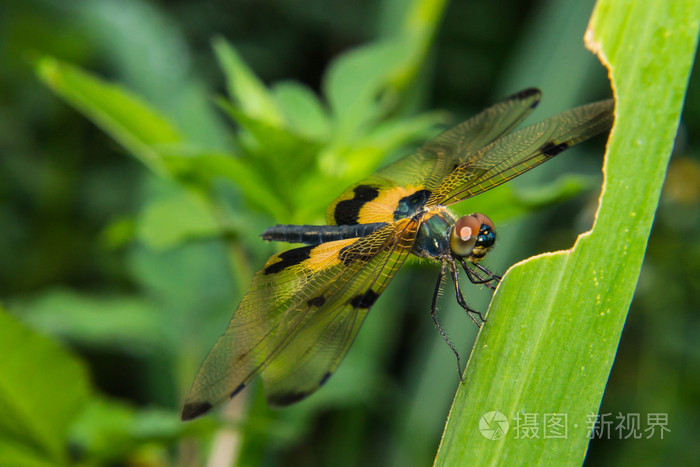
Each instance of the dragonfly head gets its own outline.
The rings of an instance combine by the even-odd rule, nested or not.
[[[455,256],[467,258],[470,262],[476,262],[483,258],[493,246],[495,242],[495,232],[493,222],[485,215],[481,213],[476,213],[471,215],[461,217],[455,222],[450,235],[450,247],[452,252]]]

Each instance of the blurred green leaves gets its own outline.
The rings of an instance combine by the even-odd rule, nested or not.
[[[107,247],[130,249],[131,274],[142,294],[103,293],[88,294],[61,288],[48,290],[16,307],[27,323],[84,348],[144,357],[154,374],[148,374],[149,381],[173,381],[157,373],[172,373],[174,368],[161,367],[162,359],[171,359],[189,380],[200,357],[198,347],[209,347],[210,341],[195,342],[198,329],[210,336],[208,314],[231,310],[219,285],[233,282],[227,274],[210,277],[201,263],[226,248],[231,266],[242,283],[247,281],[249,259],[236,246],[257,221],[250,214],[255,211],[281,222],[322,222],[324,208],[344,187],[364,176],[409,142],[419,141],[434,133],[442,114],[405,115],[400,108],[420,68],[441,9],[436,7],[418,24],[413,10],[412,34],[390,35],[334,59],[323,81],[323,98],[301,83],[285,81],[268,86],[260,80],[230,44],[219,38],[212,44],[225,78],[228,96],[211,100],[233,124],[226,144],[209,145],[178,127],[178,118],[121,85],[112,83],[48,55],[34,60],[36,75],[52,90],[97,125],[156,175],[155,194],[134,219],[119,217],[102,234]],[[126,406],[94,400],[75,428],[74,439],[81,447],[84,459],[102,462],[137,455],[149,437],[138,434],[146,413]],[[163,442],[183,436],[183,428],[156,433]],[[301,425],[308,423],[311,406],[290,415]],[[159,403],[167,403],[171,389],[159,391]],[[168,416],[164,426],[173,426]]]
[[[188,436],[211,434],[218,425],[212,420],[199,420],[191,424],[183,424],[177,415],[171,411],[152,409],[137,409],[129,405],[98,397],[94,397],[71,428],[70,439],[73,444],[81,447],[80,455],[86,465],[108,465],[114,463],[126,462],[133,465],[168,465],[166,446]]]
[[[0,465],[67,465],[69,460],[68,446],[66,441],[70,425],[86,402],[89,394],[88,376],[86,370],[80,361],[46,337],[40,336],[16,321],[0,308],[0,408]]]
[[[228,153],[187,141],[166,117],[120,86],[107,83],[81,70],[50,57],[42,57],[36,64],[37,74],[48,86],[91,119],[158,175],[171,177],[209,198],[212,182],[223,178],[240,190],[251,205],[284,222],[293,222],[316,217],[338,191],[337,187],[347,185],[376,168],[386,156],[409,142],[423,138],[432,131],[439,118],[438,113],[406,118],[390,115],[400,101],[400,89],[393,85],[398,74],[405,75],[414,63],[415,53],[401,40],[387,40],[366,46],[341,56],[330,65],[324,86],[330,109],[309,89],[298,83],[283,82],[269,89],[257,78],[232,47],[222,39],[216,39],[214,47],[226,79],[230,100],[219,99],[219,104],[237,126]]]
[[[340,57],[332,64],[324,80],[324,92],[328,99],[335,122],[336,139],[340,145],[350,141],[364,125],[373,123],[383,115],[396,97],[391,94],[397,91],[388,86],[402,70],[406,69],[410,62],[411,51],[402,40],[387,40],[365,46]]]
[[[144,103],[119,85],[108,84],[81,70],[50,57],[44,57],[37,61],[36,70],[39,77],[55,92],[100,126],[150,169],[162,174],[164,170],[159,151],[159,146],[181,142],[180,136],[170,123]]]
[[[593,231],[580,237],[572,249],[527,260],[511,268],[500,285],[489,310],[489,321],[478,337],[462,384],[454,401],[435,465],[458,465],[475,458],[486,464],[502,464],[513,458],[529,465],[580,465],[585,457],[596,416],[611,369],[637,281],[676,132],[698,37],[700,2],[693,0],[669,3],[663,0],[620,2],[601,0],[597,4],[586,40],[609,66],[617,101],[616,120],[606,156],[604,189]],[[491,439],[479,431],[482,426],[496,430],[496,423],[481,419],[488,411],[504,413],[512,428],[500,439]],[[560,417],[564,436],[547,436],[546,415]],[[530,437],[525,430],[528,418],[537,420],[537,436]]]
[[[284,123],[277,103],[265,86],[249,68],[234,49],[222,39],[218,39],[213,43],[221,67],[226,76],[228,93],[233,101],[233,105],[239,108],[241,112],[253,119],[259,119],[273,126],[279,126]]]
[[[34,328],[80,346],[98,348],[107,351],[117,351],[136,356],[152,353],[155,349],[165,347],[165,333],[160,316],[152,304],[146,300],[127,296],[89,296],[65,289],[50,289],[17,309],[25,322]]]
[[[175,247],[177,245],[202,238],[216,237],[221,231],[207,207],[199,198],[192,197],[180,191],[168,197],[157,199],[144,208],[137,224],[136,237],[146,245],[156,250],[162,250]]]

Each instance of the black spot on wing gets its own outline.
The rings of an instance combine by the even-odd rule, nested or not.
[[[320,307],[325,303],[326,299],[321,295],[320,296],[314,297],[310,299],[306,302],[309,307]]]
[[[197,403],[189,403],[184,405],[181,415],[181,420],[185,421],[193,419],[207,412],[213,408],[212,404],[205,402],[199,402]]]
[[[268,404],[272,406],[287,406],[293,404],[302,400],[316,390],[314,389],[307,392],[290,392],[282,394],[271,395],[267,395]],[[326,372],[319,382],[318,387],[323,386],[329,379],[332,375],[332,372]]]
[[[353,307],[363,309],[369,309],[376,301],[380,296],[371,289],[366,292],[358,295],[354,297],[350,300],[350,303]]]
[[[337,204],[334,211],[334,219],[337,225],[356,225],[359,221],[359,214],[362,207],[368,202],[376,198],[379,194],[377,187],[369,185],[358,185],[353,189],[354,195],[353,199],[343,200]]]
[[[291,392],[287,393],[277,395],[269,396],[268,395],[267,400],[268,404],[272,406],[278,406],[278,407],[291,405],[302,400],[307,397],[311,393],[303,392]]]
[[[278,255],[279,261],[269,265],[264,270],[264,274],[266,275],[278,273],[290,267],[298,264],[309,258],[311,250],[316,246],[313,245],[299,248],[286,251]]]
[[[238,387],[231,392],[230,397],[231,398],[235,397],[235,396],[245,388],[245,384],[243,383],[241,383]]]
[[[319,386],[323,386],[328,380],[331,376],[332,374],[331,372],[327,372],[322,378],[319,383]]]
[[[412,194],[402,198],[399,201],[396,209],[393,214],[395,221],[401,219],[409,217],[418,211],[429,199],[432,193],[431,190],[423,189],[417,191]],[[458,166],[455,163],[455,168]]]
[[[516,98],[522,100],[524,100],[536,95],[540,94],[540,90],[536,88],[529,88],[520,91],[512,95],[511,98]],[[533,108],[537,106],[540,100],[535,100],[530,107]]]
[[[559,144],[555,144],[551,142],[547,142],[539,149],[545,155],[552,157],[557,155],[565,150],[569,147],[569,144],[565,142]]]

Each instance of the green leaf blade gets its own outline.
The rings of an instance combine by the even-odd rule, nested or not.
[[[649,0],[641,3],[599,1],[587,42],[597,41],[610,68],[617,99],[616,120],[606,156],[604,190],[593,230],[581,236],[571,250],[534,257],[510,268],[490,306],[489,319],[478,338],[462,384],[455,399],[435,463],[439,465],[456,465],[477,459],[481,465],[504,464],[511,458],[528,465],[581,465],[586,455],[590,433],[610,372],[640,269],[679,119],[685,89],[697,41],[700,6],[699,1],[669,2]],[[510,423],[510,429],[501,440],[487,439],[478,428],[483,414],[495,410],[504,414]],[[565,415],[566,437],[546,437],[544,416]],[[528,414],[537,416],[538,438],[524,438],[521,424]]]

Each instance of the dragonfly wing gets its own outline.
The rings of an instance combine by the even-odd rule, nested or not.
[[[276,333],[282,317],[288,309],[295,306],[296,293],[302,291],[311,278],[331,280],[334,269],[326,266],[322,249],[307,246],[286,251],[271,257],[263,268],[256,273],[248,291],[235,311],[225,332],[217,340],[201,367],[186,399],[182,414],[183,420],[188,420],[203,414],[237,394],[260,372],[267,359],[276,346]],[[342,245],[328,243],[323,248],[334,248],[336,254]]]
[[[537,88],[530,88],[519,92],[488,108],[466,121],[446,131],[423,146],[420,150],[438,155],[434,169],[427,175],[426,184],[433,191],[453,169],[457,165],[464,163],[467,158],[514,129],[526,118],[539,103],[542,94]]]
[[[613,122],[614,100],[605,100],[576,108],[502,137],[475,153],[467,156],[463,162],[455,167],[432,194],[427,205],[450,205],[493,188],[533,168],[578,143],[610,129]]]
[[[235,312],[226,331],[216,342],[199,371],[184,405],[182,419],[188,420],[203,414],[237,394],[261,371],[265,372],[268,398],[281,404],[293,394],[306,396],[322,384],[324,375],[335,370],[345,354],[374,298],[378,297],[410,252],[418,221],[405,220],[379,230],[365,237],[343,240],[289,250],[272,257],[254,277],[250,288]],[[306,362],[302,368],[307,376],[316,378],[311,383],[287,372],[291,367],[287,362]],[[326,342],[320,343],[305,341],[317,336]],[[334,337],[337,332],[346,333],[343,339]],[[334,359],[326,358],[327,353],[334,353]]]
[[[363,237],[343,250],[340,256],[345,267],[340,275],[331,283],[321,287],[315,287],[317,295],[312,298],[313,307],[310,313],[302,313],[284,320],[285,327],[278,330],[284,342],[261,372],[268,404],[275,406],[284,406],[301,400],[321,387],[335,371],[353,342],[367,313],[410,254],[420,221],[406,219],[383,228],[367,237]]]
[[[512,130],[532,111],[539,101],[541,92],[531,87],[509,97],[485,110],[468,120],[446,131],[427,143],[417,151],[380,170],[366,179],[350,187],[328,207],[326,218],[329,225],[356,224],[379,222],[392,222],[402,217],[402,207],[409,210],[425,204],[432,192],[449,173],[468,156]]]

